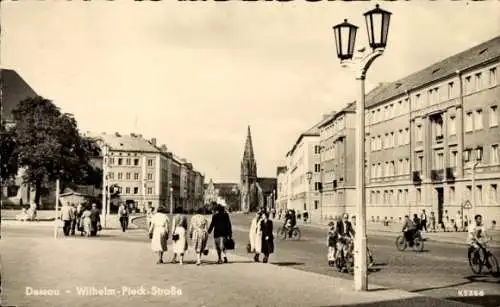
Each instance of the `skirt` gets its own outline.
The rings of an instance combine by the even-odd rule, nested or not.
[[[192,243],[193,249],[194,249],[196,253],[200,253],[204,251],[206,248],[207,243],[208,239],[208,232],[204,230],[199,230],[199,229],[193,231]]]
[[[153,252],[162,252],[167,251],[168,233],[165,228],[158,227],[154,227],[153,234],[151,242],[151,248]]]

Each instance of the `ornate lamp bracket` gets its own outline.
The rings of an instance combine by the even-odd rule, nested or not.
[[[342,60],[341,63],[342,67],[347,67],[353,70],[357,80],[364,80],[366,76],[367,71],[376,58],[377,58],[383,54],[384,50],[383,48],[378,48],[372,51],[372,50],[367,51],[365,47],[358,49],[354,56],[352,60]]]

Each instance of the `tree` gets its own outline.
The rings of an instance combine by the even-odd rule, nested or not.
[[[18,169],[17,156],[16,144],[13,131],[6,128],[5,122],[4,124],[3,120],[0,124],[0,182],[2,185],[9,180],[15,177],[17,173]]]
[[[35,202],[38,206],[41,195],[41,189],[50,182],[60,179],[62,186],[86,182],[89,178],[90,169],[89,157],[97,147],[93,140],[80,137],[76,121],[71,114],[63,113],[49,100],[39,96],[22,100],[13,112],[15,126],[13,130],[16,142],[19,166],[27,168],[23,180],[35,186]]]

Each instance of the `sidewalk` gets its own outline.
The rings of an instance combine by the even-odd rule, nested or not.
[[[399,290],[386,289],[372,284],[369,292],[354,292],[352,281],[269,264],[252,263],[248,258],[230,255],[230,264],[214,265],[215,255],[213,249],[201,267],[194,265],[194,255],[190,250],[186,256],[187,263],[183,266],[171,264],[157,265],[148,244],[137,242],[71,238],[56,240],[49,238],[17,238],[10,240],[0,240],[0,246],[2,251],[3,305],[36,306],[186,306],[287,306],[470,306],[464,304],[431,298]],[[119,235],[119,230],[109,230],[110,235]],[[33,290],[45,289],[35,295]]]

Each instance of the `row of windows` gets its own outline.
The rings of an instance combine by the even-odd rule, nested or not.
[[[383,163],[372,164],[370,172],[372,178],[378,178],[391,176],[404,175],[410,173],[410,167],[409,158],[404,159],[400,159],[397,161],[387,161]]]
[[[345,118],[343,117],[337,119],[324,129],[323,130],[321,134],[325,136],[325,138],[328,138],[333,136],[340,131],[344,129],[345,129]]]
[[[132,173],[129,172],[125,173],[125,178],[123,178],[124,173],[120,172],[117,172],[117,174],[116,179],[118,180],[139,180],[139,173],[137,172],[133,173],[133,179],[132,179],[131,175]],[[112,180],[115,179],[115,173],[113,172],[109,172],[108,174],[108,178]],[[151,173],[147,173],[146,181],[147,180],[153,180],[153,174]]]
[[[139,187],[126,187],[122,190],[124,194],[125,195],[135,195],[139,194]],[[153,194],[153,188],[151,187],[147,187],[146,190],[146,194],[151,195]]]
[[[469,111],[465,114],[464,129],[466,132],[470,132],[474,130],[478,130],[483,129],[483,109],[478,109],[474,111]],[[498,112],[498,108],[496,105],[489,108],[489,112],[488,121],[489,127],[494,127],[498,126],[499,118]]]
[[[398,131],[387,133],[384,135],[373,136],[371,139],[371,151],[375,151],[400,146],[406,145],[410,143],[409,128],[399,129]]]
[[[413,109],[420,109],[428,105],[451,99],[456,97],[458,93],[458,88],[454,82],[448,82],[446,91],[440,91],[441,87],[437,86],[427,90],[425,99],[423,92],[414,94],[414,102]],[[396,103],[391,103],[383,107],[380,107],[370,112],[368,122],[372,124],[391,119],[398,116],[408,113],[409,102],[407,98]],[[464,94],[470,94],[484,89],[493,86],[497,85],[497,71],[496,66],[488,70],[488,77],[484,79],[483,72],[479,72],[465,77],[464,82]]]
[[[140,159],[138,158],[130,159],[132,158],[118,158],[110,157],[109,159],[109,163],[110,165],[114,165],[123,166],[121,165],[132,166],[139,166],[140,164]],[[154,165],[154,159],[148,159],[147,162],[147,166],[149,167],[153,167]]]
[[[407,205],[408,201],[409,189],[401,189],[397,190],[371,190],[369,197],[369,204],[390,204]]]

